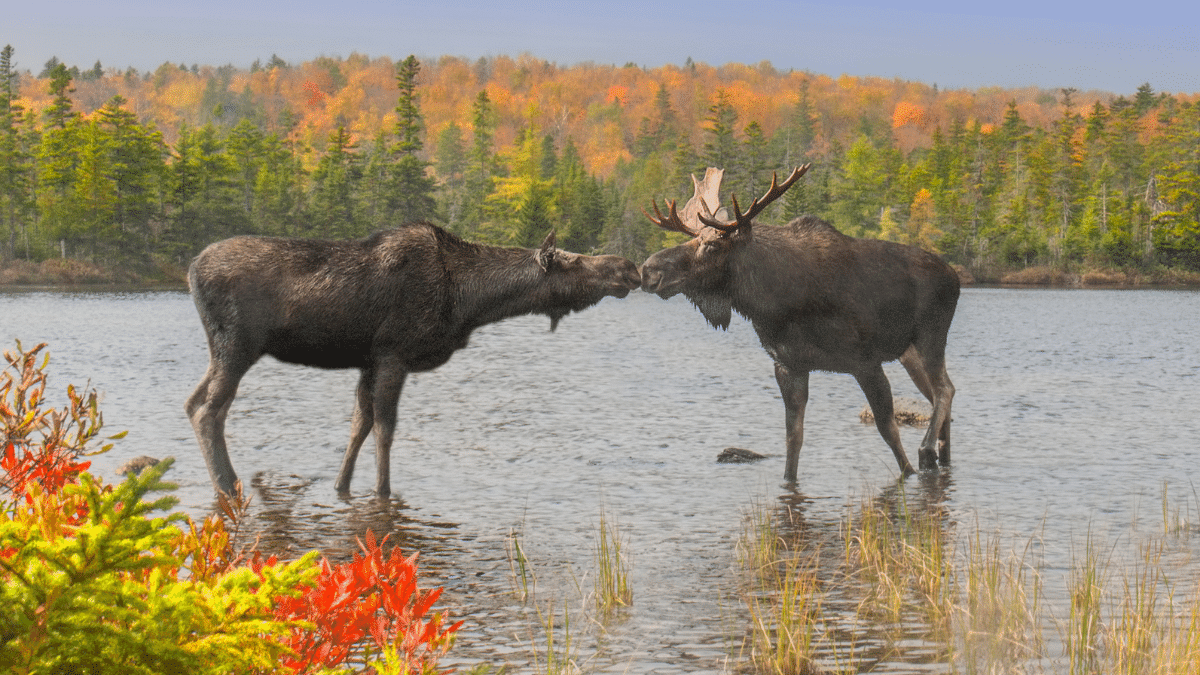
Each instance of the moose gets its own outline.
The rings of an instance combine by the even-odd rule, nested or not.
[[[240,236],[213,243],[201,252],[188,268],[188,283],[207,337],[210,359],[206,372],[185,406],[216,490],[233,495],[238,483],[224,438],[226,419],[242,376],[265,354],[290,363],[333,369],[360,369],[349,441],[334,487],[341,495],[348,491],[359,450],[369,432],[374,432],[376,448],[376,495],[390,496],[390,453],[401,391],[408,373],[433,370],[448,361],[478,327],[518,315],[541,314],[550,316],[552,332],[566,314],[586,309],[608,296],[623,297],[640,285],[639,269],[632,262],[614,255],[585,256],[556,249],[553,229],[537,249],[494,247],[471,243],[433,224],[412,223],[352,241]]]
[[[693,177],[695,193],[681,214],[672,200],[665,217],[654,199],[654,216],[647,215],[657,226],[692,236],[688,242],[653,253],[641,266],[642,289],[666,299],[682,292],[715,328],[727,329],[733,309],[749,320],[774,364],[775,376],[785,405],[786,449],[785,481],[796,482],[811,370],[852,373],[866,396],[879,432],[892,450],[903,476],[915,473],[905,453],[893,414],[892,392],[882,364],[898,359],[933,408],[929,426],[919,449],[919,466],[924,470],[950,463],[950,408],[955,390],[946,372],[945,349],[961,286],[956,272],[938,256],[919,248],[886,241],[848,237],[821,219],[806,215],[783,226],[756,226],[752,220],[808,171],[809,164],[797,168],[780,184],[774,175],[769,190],[743,213],[734,195],[732,221],[716,200],[722,171],[710,168],[702,182]]]

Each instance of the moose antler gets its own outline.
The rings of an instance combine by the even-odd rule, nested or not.
[[[759,214],[763,209],[779,197],[807,171],[811,165],[806,164],[793,170],[789,177],[782,183],[777,183],[777,174],[773,173],[771,188],[762,197],[754,199],[746,213],[741,212],[735,195],[731,197],[735,217],[734,221],[726,223],[717,220],[709,216],[699,216],[699,220],[703,225],[716,228],[725,231],[730,231],[740,228],[747,228],[751,225],[753,218]]]
[[[675,200],[668,201],[669,215],[664,217],[659,210],[655,200],[653,204],[657,218],[650,216],[643,208],[643,213],[653,222],[664,229],[681,232],[693,236],[698,236],[704,225],[701,221],[705,218],[713,219],[715,213],[721,213],[718,194],[724,170],[710,167],[706,170],[704,179],[697,179],[693,174],[694,196],[684,205],[682,217],[677,210]]]
[[[669,208],[669,212],[668,216],[664,217],[659,209],[656,199],[652,203],[656,217],[651,215],[642,209],[643,214],[658,226],[671,231],[676,231],[693,236],[697,235],[699,231],[690,229],[682,220],[678,214],[675,200],[670,200],[665,203]]]

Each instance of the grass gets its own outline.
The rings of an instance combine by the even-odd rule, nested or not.
[[[532,569],[523,549],[521,541],[521,535],[515,528],[511,527],[505,540],[505,549],[512,577],[514,596],[523,603],[530,598],[534,584]]]
[[[627,552],[617,524],[608,519],[602,509],[601,513],[596,551],[596,564],[597,568],[595,592],[596,605],[602,615],[608,615],[616,609],[633,605],[633,590],[629,582],[630,565]]]
[[[1045,571],[1037,554],[1041,544],[1036,534],[1022,540],[980,528],[955,526],[941,509],[911,506],[901,491],[846,506],[836,540],[808,532],[791,539],[779,532],[777,514],[759,503],[744,516],[743,535],[737,546],[737,560],[747,579],[743,591],[749,626],[739,657],[749,673],[867,672],[879,664],[906,661],[943,663],[952,673],[987,674],[1021,671],[1081,674],[1168,674],[1200,672],[1200,588],[1172,585],[1172,567],[1166,560],[1164,538],[1142,542],[1131,564],[1115,568],[1115,552],[1101,545],[1089,531],[1061,584],[1064,619],[1055,622],[1054,609],[1046,606]],[[852,612],[851,623],[865,627],[850,645],[829,628]],[[1168,537],[1187,533],[1188,527],[1166,526]],[[1048,654],[1046,637],[1057,630],[1056,649]]]
[[[838,523],[796,518],[788,506],[754,502],[743,514],[742,533],[732,553],[741,575],[738,623],[732,627],[730,672],[799,675],[868,672],[900,663],[940,664],[941,672],[970,675],[1028,672],[1065,673],[1071,675],[1193,675],[1200,671],[1200,584],[1193,576],[1177,575],[1179,546],[1191,533],[1190,506],[1174,507],[1163,488],[1164,533],[1142,538],[1132,555],[1103,543],[1089,531],[1073,548],[1071,566],[1059,576],[1048,576],[1040,557],[1042,543],[1038,534],[1018,537],[972,523],[956,523],[941,506],[910,503],[902,488],[847,504]],[[594,597],[583,598],[582,623],[568,611],[568,603],[535,603],[534,672],[550,675],[582,673],[591,660],[578,657],[579,631],[605,631],[612,611],[632,604],[628,545],[616,524],[602,510],[596,540]],[[518,597],[530,598],[537,579],[517,531],[510,531],[506,544]],[[1047,585],[1058,602],[1047,603]]]

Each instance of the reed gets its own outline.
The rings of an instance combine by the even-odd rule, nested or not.
[[[602,509],[600,519],[596,556],[597,569],[595,594],[597,607],[602,615],[607,615],[617,608],[630,606],[633,601],[633,590],[629,580],[630,565],[618,525],[608,520]]]
[[[743,513],[742,523],[743,529],[735,548],[740,568],[757,576],[764,575],[774,575],[781,558],[780,553],[783,542],[771,511],[760,502],[754,502],[751,507]]]
[[[1026,662],[1043,656],[1043,647],[1040,606],[1042,583],[1041,575],[1029,559],[1034,539],[1028,540],[1020,554],[1004,550],[1001,534],[995,532],[985,538],[977,524],[973,533],[968,537],[962,565],[957,574],[958,600],[952,609],[955,650],[953,660],[956,671],[969,674],[1006,672],[1013,664]]]
[[[1073,565],[1068,583],[1070,598],[1066,639],[1066,651],[1070,675],[1089,675],[1097,672],[1100,661],[1101,617],[1106,568],[1100,557],[1090,529],[1085,541],[1082,560]]]
[[[577,661],[571,628],[570,615],[568,603],[564,600],[561,625],[557,620],[556,610],[552,602],[547,603],[545,612],[539,607],[537,611],[544,635],[544,654],[540,654],[534,645],[535,670],[542,675],[574,675],[583,672]]]
[[[505,549],[510,568],[514,596],[522,602],[528,601],[534,585],[534,574],[522,546],[520,533],[515,528],[510,528],[505,540]]]
[[[830,672],[819,668],[815,662],[815,648],[823,631],[819,595],[818,571],[819,551],[803,557],[789,551],[772,511],[760,503],[755,503],[743,516],[743,531],[736,547],[740,567],[749,577],[742,594],[750,619],[751,628],[742,655],[754,672],[781,675],[803,675]]]
[[[782,675],[805,675],[823,672],[814,662],[814,650],[821,628],[820,606],[817,597],[818,582],[815,563],[801,564],[797,558],[790,558],[778,574],[775,586],[763,592],[747,594],[746,600],[751,620],[751,631],[749,661],[755,672]]]

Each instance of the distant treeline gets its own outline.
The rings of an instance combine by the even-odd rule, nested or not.
[[[1100,92],[1021,90],[940,91],[934,84],[777,71],[768,64],[712,66],[696,63],[652,69],[585,64],[565,68],[526,56],[465,60],[446,56],[430,64],[353,55],[290,65],[275,57],[248,69],[165,64],[153,72],[69,67],[53,58],[37,74],[17,68],[11,46],[0,57],[0,261],[63,258],[143,269],[183,264],[211,241],[242,233],[315,237],[354,237],[411,220],[430,220],[478,242],[531,246],[554,227],[561,246],[581,252],[610,251],[639,261],[670,238],[641,214],[654,198],[685,199],[692,193],[690,175],[712,165],[726,168],[724,194],[745,203],[768,187],[772,174],[811,161],[810,173],[761,218],[779,224],[805,212],[820,215],[848,234],[894,239],[934,249],[983,279],[1034,265],[1061,271],[1200,269],[1200,108],[1194,95],[1167,95],[1144,85],[1129,97]]]

